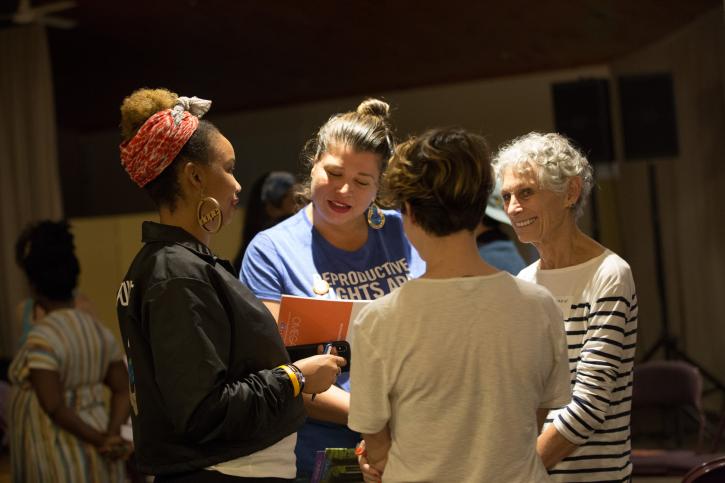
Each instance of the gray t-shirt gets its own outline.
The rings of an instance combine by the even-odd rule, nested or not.
[[[548,481],[548,475],[535,449],[537,433],[536,409],[559,407],[568,403],[571,395],[565,337],[561,321],[562,315],[551,295],[543,288],[500,272],[489,276],[448,279],[418,279],[410,281],[389,295],[370,303],[354,322],[355,337],[352,350],[350,428],[363,433],[377,433],[389,424],[393,443],[384,473],[384,481],[531,482]]]

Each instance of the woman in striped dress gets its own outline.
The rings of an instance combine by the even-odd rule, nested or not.
[[[9,376],[13,386],[9,411],[11,466],[13,482],[125,482],[124,459],[131,447],[120,438],[120,427],[128,417],[129,407],[128,378],[120,349],[111,333],[85,312],[74,308],[73,295],[79,272],[79,265],[74,253],[73,237],[66,222],[55,223],[46,221],[30,227],[21,236],[16,247],[18,263],[27,275],[36,302],[48,314],[34,324],[9,369]],[[103,385],[111,389],[110,413],[107,408]]]

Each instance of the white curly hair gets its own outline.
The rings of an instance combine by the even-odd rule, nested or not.
[[[501,148],[495,156],[492,164],[494,168],[497,180],[501,183],[504,170],[510,167],[520,174],[530,171],[533,167],[537,167],[536,171],[540,188],[560,193],[566,192],[569,179],[575,176],[581,177],[582,183],[581,195],[572,207],[576,220],[582,215],[584,207],[593,187],[593,169],[584,155],[575,148],[567,138],[557,133],[545,133],[532,132],[516,138]]]

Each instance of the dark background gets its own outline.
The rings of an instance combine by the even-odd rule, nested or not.
[[[117,152],[108,148],[106,160],[87,155],[87,138],[108,131],[108,145],[117,144],[114,132],[119,121],[119,106],[123,97],[138,88],[164,86],[184,95],[197,95],[215,101],[210,120],[219,115],[328,99],[603,63],[621,57],[661,38],[709,10],[722,5],[721,0],[599,0],[534,2],[522,0],[497,1],[431,0],[301,1],[171,0],[109,2],[96,0],[78,0],[76,7],[56,14],[77,24],[71,29],[48,28],[54,83],[63,197],[66,216],[73,217],[153,210],[149,201],[139,195],[117,162]],[[1,0],[1,11],[8,14],[17,8],[17,0]],[[243,184],[251,182],[245,172],[237,173]],[[33,6],[48,5],[54,2],[35,0]]]

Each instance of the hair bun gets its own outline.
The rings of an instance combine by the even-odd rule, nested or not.
[[[147,119],[157,112],[173,107],[178,97],[177,94],[166,89],[161,88],[155,89],[143,88],[137,90],[123,100],[121,107],[121,133],[123,140],[127,140],[134,136]]]
[[[389,112],[390,108],[389,104],[381,100],[373,98],[368,98],[361,102],[356,111],[358,114],[379,117],[386,121],[389,117]]]

